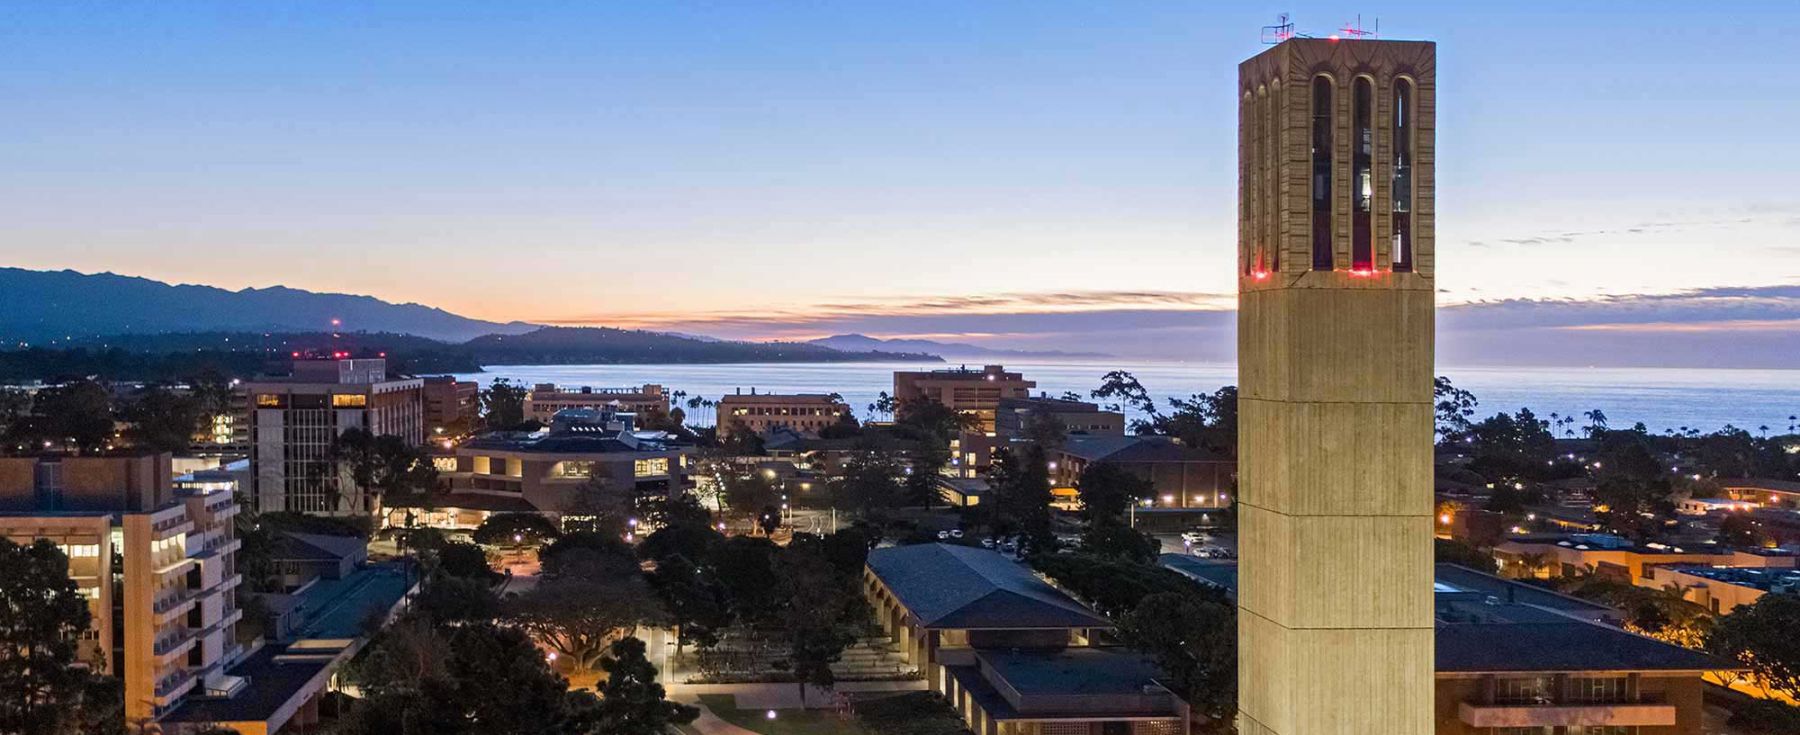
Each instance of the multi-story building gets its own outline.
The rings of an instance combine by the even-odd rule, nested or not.
[[[388,377],[385,359],[301,359],[294,362],[290,377],[262,378],[241,384],[238,389],[246,396],[250,437],[251,484],[247,492],[257,512],[284,511],[355,516],[374,512],[378,499],[364,489],[357,487],[333,455],[338,436],[351,429],[361,429],[376,435],[396,435],[414,446],[424,443],[423,379]]]
[[[1044,397],[1000,398],[992,432],[964,431],[953,441],[950,474],[960,478],[975,478],[983,476],[991,466],[996,452],[1016,442],[1031,439],[1032,432],[1039,430],[1034,424],[1041,421],[1062,429],[1062,433],[1071,437],[1124,436],[1125,420],[1121,412],[1104,410],[1094,403]]]
[[[421,397],[423,404],[423,419],[428,436],[465,433],[473,429],[479,416],[479,385],[472,381],[459,381],[450,376],[433,376],[423,378]]]
[[[840,397],[830,394],[783,394],[759,393],[754,388],[749,394],[737,393],[724,396],[717,403],[717,428],[720,438],[725,438],[738,431],[745,431],[764,436],[774,429],[785,429],[807,438],[818,437],[821,430],[839,422],[851,410]]]
[[[539,383],[527,394],[524,405],[524,419],[548,425],[558,412],[567,409],[609,410],[642,414],[670,411],[670,397],[662,385],[648,384],[637,387],[596,387],[583,386],[573,389],[560,388],[553,383]]]
[[[964,367],[926,371],[895,371],[893,397],[900,406],[919,400],[930,400],[975,418],[975,432],[992,435],[996,429],[996,415],[1003,398],[1027,399],[1036,382],[1024,379],[1020,373],[1006,371],[1002,365],[988,365],[977,371]]]
[[[127,722],[155,721],[188,698],[233,696],[246,683],[226,671],[242,654],[235,628],[242,616],[233,592],[242,580],[234,567],[238,542],[232,520],[239,508],[230,489],[196,487],[177,492],[173,487],[168,453],[131,456],[47,457],[0,458],[0,534],[21,545],[45,538],[57,544],[69,558],[69,574],[90,601],[92,621],[80,653],[88,664],[123,680]]]
[[[1238,307],[1240,447],[1239,537],[1244,592],[1239,598],[1239,731],[1249,735],[1358,732],[1422,735],[1431,732],[1433,445],[1435,46],[1431,42],[1293,37],[1240,64],[1235,96],[1239,102]],[[1353,686],[1348,682],[1382,682],[1380,687]]]
[[[432,496],[427,504],[394,506],[385,509],[385,522],[391,526],[424,525],[451,528],[474,528],[494,512],[536,512],[565,522],[593,514],[619,498],[639,500],[666,496],[689,489],[692,446],[664,432],[635,430],[632,414],[569,408],[555,416],[550,427],[531,432],[493,432],[457,445],[452,456],[439,457],[440,477],[447,483],[449,492]]]
[[[1188,704],[1163,684],[1164,673],[1142,655],[1096,644],[1096,634],[1113,627],[1109,621],[997,552],[961,546],[924,544],[876,549],[868,554],[863,590],[880,624],[908,663],[917,668],[930,688],[944,695],[976,735],[1183,735],[1191,730]]]
[[[1433,592],[1433,697],[1436,735],[1700,735],[1703,731],[1705,674],[1742,669],[1737,664],[1625,631],[1613,625],[1620,618],[1616,610],[1539,587],[1448,564],[1436,564]],[[1239,564],[1165,553],[1162,565],[1195,580],[1236,595]]]
[[[1167,437],[1119,436],[1071,436],[1049,453],[1053,498],[1071,503],[1078,499],[1077,487],[1082,473],[1094,464],[1105,463],[1117,466],[1149,482],[1154,495],[1146,500],[1150,510],[1217,510],[1230,507],[1237,466],[1235,460],[1207,450],[1183,445]]]

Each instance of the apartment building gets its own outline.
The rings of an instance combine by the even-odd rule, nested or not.
[[[199,487],[174,490],[168,453],[130,456],[40,457],[0,458],[0,535],[22,544],[45,538],[57,544],[69,558],[69,573],[90,601],[92,623],[81,653],[86,663],[123,680],[127,721],[156,721],[188,698],[234,696],[247,682],[227,671],[242,655],[235,629],[242,616],[233,592],[242,580],[234,565],[238,547],[232,520],[239,508],[229,489]]]
[[[669,410],[670,397],[662,385],[648,384],[636,387],[597,387],[560,388],[552,383],[539,383],[527,394],[524,405],[524,419],[548,425],[559,411],[570,409],[609,410],[636,413],[665,412]]]
[[[377,435],[395,435],[415,446],[425,442],[423,379],[388,377],[386,360],[338,358],[294,360],[291,375],[244,382],[238,388],[246,396],[250,437],[251,485],[246,490],[257,512],[286,511],[334,515],[362,515],[374,512],[379,499],[354,483],[333,457],[337,437],[351,429],[361,429]]]
[[[976,426],[973,430],[983,434],[993,434],[996,430],[997,414],[1002,398],[1027,399],[1036,382],[1024,379],[1021,373],[1006,371],[1002,365],[988,365],[979,370],[963,367],[925,371],[895,371],[893,398],[902,406],[917,400],[932,400],[956,411],[974,416]]]
[[[1684,599],[1706,608],[1716,615],[1728,614],[1739,607],[1753,604],[1766,594],[1800,594],[1800,569],[1786,568],[1740,568],[1687,565],[1649,567],[1645,577],[1636,580],[1636,585],[1656,589],[1681,589]]]
[[[1145,657],[1122,649],[1095,645],[1096,633],[1111,628],[1111,622],[997,552],[939,543],[875,549],[868,554],[863,588],[881,626],[933,690],[945,695],[975,735],[1183,735],[1191,730],[1188,704],[1159,681],[1163,673]]]
[[[823,429],[839,422],[852,409],[834,394],[785,394],[759,393],[753,388],[749,394],[739,393],[724,396],[717,404],[717,428],[720,438],[726,438],[739,431],[746,431],[756,435],[765,435],[776,429],[787,429],[804,438],[816,438]]]

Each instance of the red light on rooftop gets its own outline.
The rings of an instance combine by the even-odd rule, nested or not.
[[[1336,42],[1340,40],[1340,36],[1336,34],[1333,34],[1328,37],[1328,41]]]
[[[1252,272],[1253,279],[1259,281],[1266,280],[1270,275],[1268,271],[1260,270]]]
[[[1368,269],[1356,269],[1350,271],[1350,275],[1357,277],[1371,277],[1375,275],[1375,271]]]

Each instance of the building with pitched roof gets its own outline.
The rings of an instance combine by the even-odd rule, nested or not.
[[[865,592],[883,628],[935,691],[945,694],[977,735],[1030,735],[1112,733],[1158,735],[1188,732],[1187,704],[1159,682],[1160,672],[1138,654],[1093,645],[1095,632],[1112,627],[1111,622],[1035,575],[1026,567],[990,550],[943,544],[924,544],[871,550],[865,572]]]

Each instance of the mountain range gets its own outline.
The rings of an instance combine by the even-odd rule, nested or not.
[[[906,353],[918,353],[954,357],[1041,358],[1102,358],[1111,356],[1103,353],[1054,351],[1036,351],[990,348],[964,343],[948,343],[918,339],[882,339],[860,334],[843,334],[811,340],[807,343],[847,351],[876,351]]]
[[[330,332],[335,320],[346,329],[407,334],[448,342],[462,342],[489,334],[520,334],[538,326],[521,322],[501,323],[474,319],[420,304],[394,304],[369,296],[313,292],[280,286],[233,290],[201,285],[176,285],[144,278],[105,273],[85,274],[70,270],[52,272],[0,267],[0,344],[41,343],[87,337],[178,332]]]

